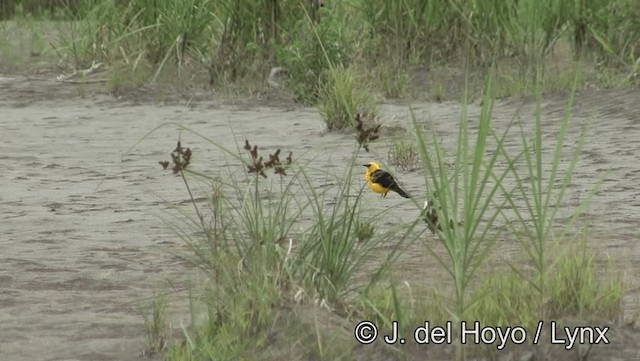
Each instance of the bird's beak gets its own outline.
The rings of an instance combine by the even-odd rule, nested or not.
[[[367,167],[370,165],[366,164],[362,166]]]

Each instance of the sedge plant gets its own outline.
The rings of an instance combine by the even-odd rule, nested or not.
[[[205,282],[201,282],[202,294],[192,305],[203,304],[203,317],[192,317],[193,327],[185,332],[186,343],[182,347],[174,345],[169,351],[170,359],[205,359],[214,352],[230,359],[237,359],[249,345],[246,341],[229,345],[229,339],[250,340],[264,340],[269,325],[273,322],[278,308],[286,302],[291,290],[292,241],[291,228],[304,209],[304,205],[294,204],[292,188],[297,182],[290,169],[291,164],[282,164],[271,158],[272,162],[262,164],[261,170],[251,172],[258,159],[258,147],[250,151],[251,157],[241,155],[245,150],[234,152],[199,134],[194,133],[240,163],[243,172],[239,175],[231,171],[226,178],[232,180],[227,182],[201,174],[191,162],[192,151],[179,143],[172,153],[174,173],[183,180],[196,215],[190,217],[184,212],[187,221],[178,220],[172,228],[184,241],[193,255],[183,257],[205,272]],[[211,222],[207,222],[208,216],[199,204],[197,192],[191,184],[193,179],[200,179],[214,185],[213,194],[209,199],[211,210]]]
[[[503,326],[517,324],[532,330],[540,320],[568,317],[596,317],[600,316],[614,320],[625,290],[619,278],[609,275],[603,278],[598,272],[593,255],[587,244],[587,234],[570,235],[573,226],[578,222],[579,216],[586,209],[598,186],[598,182],[575,207],[568,206],[565,201],[586,135],[584,130],[572,144],[565,162],[565,154],[569,140],[570,118],[574,96],[573,91],[568,99],[564,114],[558,123],[551,125],[560,128],[551,142],[544,141],[541,102],[542,69],[538,67],[538,83],[533,122],[531,127],[520,121],[515,153],[507,149],[499,138],[495,141],[500,145],[497,151],[506,164],[509,179],[494,179],[500,186],[506,205],[501,211],[506,228],[523,250],[524,257],[514,262],[503,259],[510,267],[505,273],[488,275],[473,293],[480,296],[468,313],[468,317],[478,320],[484,325]],[[561,214],[569,214],[561,227],[557,225]],[[485,351],[496,349],[486,346]],[[574,89],[579,80],[574,79]]]
[[[438,142],[436,132],[432,131],[432,141],[427,140],[416,118],[412,115],[418,147],[421,156],[428,197],[432,199],[442,229],[435,232],[446,252],[444,256],[439,255],[434,246],[426,242],[426,248],[450,275],[454,288],[453,306],[448,310],[458,326],[469,307],[476,301],[467,297],[470,284],[486,257],[491,253],[497,236],[494,224],[500,214],[501,204],[497,204],[497,194],[501,189],[501,183],[508,172],[495,173],[499,152],[488,147],[491,131],[491,116],[493,104],[492,91],[492,77],[489,76],[486,86],[475,141],[473,141],[465,101],[462,107],[454,159],[455,168],[450,176],[446,168],[447,157],[446,152]],[[459,341],[456,345],[458,359],[465,359],[465,349]],[[499,148],[506,136],[506,131],[497,141]]]
[[[515,186],[513,192],[505,192],[511,215],[517,222],[507,222],[529,259],[535,270],[533,277],[528,277],[512,266],[537,292],[539,315],[542,319],[548,317],[549,293],[547,281],[551,275],[557,273],[557,267],[563,267],[557,251],[549,251],[558,247],[557,241],[570,240],[569,232],[578,220],[579,216],[589,205],[598,188],[600,179],[574,209],[565,207],[565,202],[587,133],[583,130],[571,147],[566,160],[565,153],[569,140],[570,120],[575,94],[575,88],[579,81],[579,72],[574,80],[574,89],[570,94],[562,117],[557,125],[559,129],[552,142],[544,141],[542,119],[540,82],[544,71],[538,67],[537,101],[531,139],[530,134],[520,121],[520,136],[523,164],[521,164],[503,148],[501,152],[508,163]],[[568,212],[569,216],[561,227],[557,226],[559,214]],[[548,160],[545,155],[545,149],[553,149]]]
[[[357,161],[358,148],[354,148],[354,154],[344,174],[332,175],[336,178],[337,189],[329,191],[325,190],[319,191],[309,174],[305,171],[304,198],[309,202],[313,220],[309,230],[305,232],[297,256],[299,279],[320,298],[332,305],[344,304],[345,300],[352,292],[370,287],[378,281],[383,273],[390,267],[410,240],[410,233],[415,223],[407,227],[385,231],[370,228],[366,241],[362,241],[362,222],[369,224],[377,224],[384,216],[386,211],[370,213],[366,212],[366,206],[362,206],[364,185],[355,189],[351,181],[354,177],[354,171],[362,168]],[[376,251],[382,244],[390,241],[394,242],[381,259],[376,255]],[[356,282],[358,275],[367,274],[366,281]],[[359,171],[356,176],[362,176]]]
[[[204,271],[205,281],[200,283],[204,289],[203,295],[195,303],[205,308],[200,317],[193,317],[193,327],[185,332],[186,343],[182,346],[172,346],[168,353],[173,360],[200,359],[217,350],[230,358],[239,357],[250,348],[249,339],[266,341],[268,326],[274,322],[280,308],[293,301],[300,292],[317,295],[331,306],[345,305],[347,296],[376,282],[399,254],[408,234],[376,232],[365,242],[357,240],[363,234],[359,231],[358,222],[375,223],[383,214],[364,215],[360,206],[362,188],[358,191],[351,185],[355,166],[355,155],[345,174],[336,175],[335,184],[328,174],[325,178],[313,176],[314,170],[295,162],[288,166],[284,176],[274,174],[273,168],[263,169],[267,177],[251,170],[257,156],[246,157],[241,155],[245,150],[232,151],[201,135],[196,134],[240,163],[244,169],[243,174],[231,173],[223,180],[206,176],[189,164],[178,170],[177,174],[183,179],[196,214],[188,220],[188,227],[174,227],[194,255],[187,258]],[[190,184],[193,178],[213,183],[213,194],[210,198],[211,216],[197,202],[197,193]],[[374,256],[378,245],[391,239],[396,242],[378,262]],[[230,337],[248,341],[229,345]],[[308,229],[293,227],[307,223]],[[354,155],[360,148],[354,144]],[[358,278],[366,274],[364,283]],[[337,188],[326,186],[333,183]]]

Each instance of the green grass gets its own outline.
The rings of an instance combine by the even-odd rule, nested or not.
[[[312,217],[314,221],[309,230],[305,231],[297,258],[302,284],[307,290],[311,289],[320,299],[328,302],[334,306],[344,307],[344,300],[363,289],[376,283],[381,274],[392,264],[401,249],[405,246],[412,228],[389,230],[385,232],[375,232],[371,225],[377,224],[385,212],[368,213],[361,203],[361,195],[364,189],[352,189],[351,183],[343,180],[354,178],[353,170],[357,168],[356,151],[344,175],[336,175],[335,179],[339,185],[336,192],[317,192],[318,185],[309,176],[303,187],[305,198],[304,202],[310,204],[313,211]],[[377,248],[390,241],[394,243],[382,259],[372,263]],[[369,270],[364,280],[360,279],[366,266]],[[363,229],[362,224],[370,225]],[[332,205],[327,207],[327,203]]]
[[[489,76],[484,95],[477,133],[474,137],[470,130],[469,119],[464,106],[461,114],[454,159],[455,168],[452,174],[448,174],[446,164],[448,157],[446,150],[442,148],[437,140],[435,131],[431,131],[433,139],[428,143],[414,116],[418,146],[423,164],[424,175],[427,186],[424,193],[432,197],[442,231],[436,233],[446,252],[445,256],[438,255],[433,246],[427,244],[426,248],[442,266],[451,277],[455,292],[453,308],[448,312],[457,326],[475,300],[468,298],[468,289],[484,260],[493,250],[494,243],[499,235],[494,229],[494,224],[499,215],[502,204],[496,204],[496,195],[501,188],[506,172],[495,174],[495,166],[498,161],[499,152],[488,148],[491,128],[491,114],[493,105],[492,80]],[[458,357],[464,359],[464,348],[458,343]],[[497,140],[497,146],[501,145],[506,137],[506,131]],[[427,144],[435,144],[435,149],[427,150]],[[497,180],[492,185],[489,181],[493,179]],[[432,161],[430,153],[435,157]]]
[[[167,295],[161,292],[155,292],[149,302],[138,306],[138,311],[142,316],[144,321],[145,331],[147,338],[147,351],[152,353],[163,352],[170,341],[169,328],[166,319],[167,314],[166,309],[168,302]]]
[[[564,115],[558,125],[558,133],[552,144],[544,144],[542,133],[541,99],[539,94],[537,99],[532,135],[530,130],[525,130],[524,124],[520,122],[520,140],[522,145],[521,160],[502,150],[505,159],[511,168],[515,188],[505,194],[509,205],[513,207],[513,214],[504,216],[516,219],[517,228],[510,227],[511,232],[521,244],[522,248],[528,255],[536,273],[530,277],[523,274],[523,278],[538,292],[537,307],[542,312],[541,317],[546,318],[548,310],[549,291],[546,282],[549,277],[547,273],[555,273],[559,271],[549,265],[548,252],[562,239],[566,237],[579,220],[579,214],[587,208],[599,184],[595,185],[575,208],[569,210],[562,206],[572,179],[573,173],[578,164],[583,144],[587,134],[584,127],[578,139],[569,144],[568,135],[574,98],[573,91],[567,101]],[[560,211],[569,212],[568,220],[560,227],[555,226]],[[549,158],[543,157],[543,149],[554,149]],[[570,151],[566,152],[565,145],[571,144]],[[539,78],[544,76],[543,70],[539,70]],[[579,77],[575,76],[574,84],[579,83]],[[537,93],[541,93],[540,84]],[[524,207],[519,204],[524,203]]]
[[[388,162],[399,170],[406,171],[411,171],[419,169],[421,162],[418,147],[413,139],[405,139],[401,138],[393,141],[393,142],[388,152]]]
[[[369,96],[375,88],[387,98],[420,97],[439,100],[453,95],[457,100],[463,89],[448,89],[451,82],[461,82],[460,74],[469,69],[479,74],[467,90],[482,91],[482,80],[491,65],[497,65],[504,78],[495,81],[495,96],[532,93],[538,67],[556,71],[558,75],[544,80],[543,89],[568,90],[572,88],[571,74],[577,61],[589,64],[591,70],[580,86],[624,87],[637,85],[640,47],[640,15],[634,0],[594,1],[531,0],[498,2],[471,2],[458,0],[445,2],[363,0],[329,1],[317,11],[307,0],[241,1],[179,0],[153,1],[149,0],[119,1],[79,0],[55,5],[52,11],[42,11],[44,0],[32,0],[29,6],[16,5],[15,11],[3,10],[6,15],[18,19],[33,33],[33,46],[54,54],[62,67],[84,70],[94,62],[105,62],[110,68],[114,79],[124,78],[131,68],[135,74],[141,63],[149,66],[143,77],[146,82],[169,81],[210,85],[219,90],[242,84],[250,90],[262,84],[273,66],[288,68],[287,90],[306,105],[319,105],[327,117],[329,126],[345,124],[343,115],[362,103],[356,94],[353,101],[343,98],[357,88]],[[57,28],[47,42],[37,38],[42,31],[32,25],[45,20],[56,20]],[[367,86],[349,80],[348,72],[357,73],[367,80]],[[456,69],[449,78],[442,78],[436,70],[444,66]],[[330,99],[331,93],[347,101],[340,105]],[[15,30],[4,28],[6,39]]]
[[[356,79],[356,75],[351,69],[337,68],[329,71],[329,79],[323,84],[319,90],[319,97],[318,108],[329,130],[338,130],[355,127],[355,118],[357,113],[360,113],[364,118],[373,119],[377,116],[377,105],[376,101],[367,90],[366,86]]]
[[[350,313],[348,300],[376,282],[382,273],[391,265],[406,241],[409,230],[374,232],[372,227],[361,228],[362,224],[375,224],[380,214],[362,214],[359,202],[361,189],[356,189],[349,183],[341,183],[340,179],[351,178],[351,170],[355,168],[355,156],[345,174],[331,175],[319,180],[309,175],[310,169],[300,161],[287,166],[286,175],[277,175],[267,170],[264,177],[254,173],[248,174],[239,171],[253,165],[258,156],[268,157],[259,150],[255,156],[242,149],[234,151],[220,147],[213,140],[210,144],[229,156],[240,167],[228,174],[225,181],[205,177],[187,167],[180,172],[190,194],[193,188],[188,185],[194,180],[203,180],[212,187],[209,210],[194,206],[196,217],[181,212],[182,217],[166,221],[189,247],[190,253],[183,257],[202,270],[209,281],[203,285],[202,297],[192,300],[195,313],[203,316],[193,316],[193,330],[185,331],[186,344],[171,346],[166,354],[172,359],[206,359],[216,350],[224,360],[246,356],[257,347],[250,341],[229,345],[229,339],[257,340],[258,347],[268,343],[274,328],[280,328],[280,314],[297,305],[318,305],[319,318],[330,309]],[[312,352],[322,359],[334,359],[336,348],[325,343],[336,344],[326,331],[317,330],[313,336],[303,331],[292,336],[313,339]],[[398,241],[382,259],[371,264],[373,251],[391,238]],[[333,178],[340,185],[336,191],[320,186]],[[342,342],[340,354],[349,354],[353,344]],[[286,322],[302,322],[295,319]]]
[[[375,69],[371,71],[372,75],[372,83],[378,85],[382,90],[383,94],[386,99],[401,99],[406,98],[409,93],[410,83],[410,77],[407,69],[399,66],[389,68],[387,64],[379,66],[379,69]]]
[[[595,254],[579,241],[563,246],[554,246],[555,254],[546,261],[551,271],[535,277],[537,281],[545,284],[544,294],[524,277],[525,269],[521,267],[487,276],[474,292],[478,300],[467,312],[466,319],[479,321],[483,325],[498,327],[517,325],[524,327],[528,334],[535,334],[538,322],[577,320],[581,322],[619,322],[622,312],[622,302],[626,289],[620,275],[612,272],[602,275],[595,261]],[[491,354],[496,352],[495,346],[481,347],[482,351]],[[544,304],[531,301],[543,298]],[[525,256],[522,264],[528,264]]]
[[[369,223],[357,221],[355,224],[355,231],[357,240],[361,242],[365,242],[372,238],[374,236],[375,232],[375,225]]]

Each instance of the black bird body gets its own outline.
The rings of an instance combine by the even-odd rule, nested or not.
[[[375,192],[382,194],[382,197],[385,197],[389,191],[393,191],[405,198],[411,198],[397,183],[393,176],[389,173],[381,169],[376,162],[372,162],[364,166],[368,168],[365,174],[365,179],[370,189]]]

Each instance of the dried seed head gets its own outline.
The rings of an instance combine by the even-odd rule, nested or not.
[[[258,155],[258,149],[257,145],[251,146],[248,140],[246,139],[244,149],[250,152],[251,156],[253,160],[253,164],[248,164],[248,173],[255,173],[265,178],[268,178],[264,171],[267,169],[273,168],[275,174],[286,175],[285,170],[279,158],[280,152],[281,154],[281,150],[279,147],[273,154],[269,154],[269,160],[263,163],[263,157]],[[292,151],[287,158],[287,165],[291,163]]]
[[[177,174],[185,169],[190,163],[192,152],[190,148],[183,148],[180,141],[178,141],[176,147],[170,154],[172,162],[174,166],[172,168],[173,174]],[[166,170],[171,163],[168,161],[160,161],[159,164]]]

